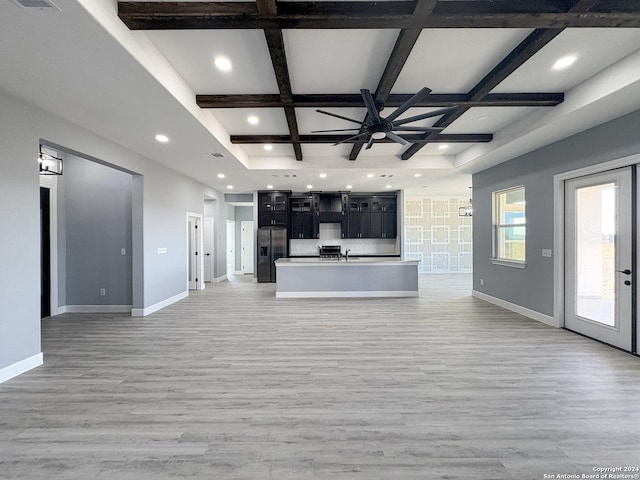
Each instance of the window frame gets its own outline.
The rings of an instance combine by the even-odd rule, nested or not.
[[[526,267],[527,220],[526,209],[526,188],[523,184],[499,190],[492,192],[492,250],[491,263],[498,265],[522,269]],[[525,222],[520,224],[508,223],[502,224],[498,222],[502,217],[501,205],[498,200],[501,195],[507,194],[518,190],[522,190],[525,200],[524,206]],[[499,257],[499,252],[506,250],[503,248],[501,249],[499,244],[501,236],[500,233],[501,229],[513,228],[515,226],[524,228],[524,235],[525,255],[524,260],[520,260],[509,258]]]

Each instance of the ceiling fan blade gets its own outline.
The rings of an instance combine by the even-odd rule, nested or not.
[[[325,130],[321,130],[311,131],[311,133],[319,133],[338,132],[354,131],[358,131],[361,129],[357,128],[354,128],[350,129],[341,129]]]
[[[391,132],[386,132],[386,137],[402,145],[407,145],[409,142],[403,138]]]
[[[323,110],[317,109],[316,111],[320,113],[322,113],[331,116],[345,120],[362,125],[364,123],[360,121],[350,118],[344,116],[329,112]]]
[[[365,149],[370,149],[372,146],[375,140],[372,135],[372,137],[369,140]]]
[[[442,115],[452,111],[458,108],[457,106],[447,107],[447,108],[434,111],[399,120],[393,122],[393,127],[394,127],[415,121],[433,117]]]
[[[375,104],[375,102],[369,90],[367,89],[361,89],[360,91],[368,111],[369,115],[376,123],[380,123],[380,119],[378,110]]]
[[[419,132],[436,131],[440,131],[444,130],[444,127],[426,127],[396,126],[398,127],[393,127],[393,131],[412,131]]]
[[[332,145],[335,146],[344,143],[346,143],[364,136],[370,135],[370,133],[368,132],[364,132],[351,137],[345,139],[334,144]]]
[[[385,119],[390,122],[391,122],[401,115],[407,110],[430,94],[431,90],[425,87],[424,87],[403,104],[399,107],[390,115]]]

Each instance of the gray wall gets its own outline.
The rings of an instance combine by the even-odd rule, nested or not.
[[[547,315],[553,316],[554,289],[553,280],[553,259],[541,257],[542,248],[553,249],[553,209],[554,205],[553,176],[559,173],[635,154],[640,153],[640,110],[538,150],[473,175],[473,289],[478,291]],[[517,185],[524,185],[526,189],[527,242],[526,247],[527,264],[525,269],[493,265],[490,260],[492,252],[492,219],[491,210],[492,192]],[[484,279],[484,286],[480,286],[480,279]]]
[[[64,256],[66,266],[63,278],[65,296],[59,300],[61,305],[132,305],[132,175],[73,155],[65,155],[64,172],[58,184],[58,205],[65,210],[64,221],[58,222],[59,256]],[[101,287],[107,291],[105,297],[99,294]],[[127,252],[121,256],[122,247]],[[60,241],[62,235],[64,242]]]
[[[0,369],[40,353],[40,318],[39,297],[40,293],[39,238],[39,179],[36,160],[40,141],[83,157],[112,164],[137,176],[133,178],[132,206],[133,278],[133,305],[137,308],[148,307],[187,291],[187,263],[186,212],[203,213],[205,197],[217,200],[216,231],[224,236],[226,214],[223,194],[156,163],[151,160],[0,90],[0,217],[0,352]],[[225,246],[222,240],[216,244],[215,276],[225,274]],[[157,255],[157,247],[168,247],[167,255]]]

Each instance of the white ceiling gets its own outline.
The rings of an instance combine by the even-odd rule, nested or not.
[[[130,32],[118,18],[116,0],[57,0],[60,11],[21,8],[11,2],[0,2],[0,88],[222,191],[232,184],[234,193],[262,189],[268,185],[301,191],[310,183],[314,189],[345,189],[347,184],[360,191],[406,188],[413,192],[468,194],[469,174],[626,113],[640,107],[640,29],[567,29],[495,88],[495,92],[566,92],[566,101],[556,107],[487,107],[471,109],[442,133],[493,133],[495,141],[485,144],[451,144],[445,151],[430,143],[406,162],[397,158],[407,148],[394,144],[376,144],[369,150],[363,149],[356,162],[347,160],[352,145],[302,144],[303,162],[295,161],[291,145],[275,144],[270,152],[261,145],[231,145],[229,135],[266,134],[289,135],[282,108],[201,110],[195,103],[195,94],[274,94],[279,92],[263,32],[252,30]],[[375,90],[399,30],[284,30],[283,35],[293,93],[357,93],[362,88]],[[426,85],[436,93],[466,93],[531,31],[527,29],[452,29],[423,31],[391,93],[413,93]],[[322,129],[347,128],[357,125],[321,114],[310,108],[295,108],[300,134]],[[573,67],[559,73],[549,69],[555,60],[568,52],[579,56]],[[226,55],[233,63],[233,71],[224,74],[212,66],[215,55]],[[365,108],[325,108],[354,119],[364,118]],[[171,137],[169,144],[159,145],[153,138],[159,131]],[[259,116],[259,124],[251,127],[246,120],[249,115]],[[405,117],[431,109],[411,109]],[[222,152],[225,158],[212,158],[211,152]],[[415,124],[431,126],[435,118]],[[386,108],[381,115],[388,116],[394,108]]]

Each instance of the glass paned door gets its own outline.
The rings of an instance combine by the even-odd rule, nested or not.
[[[632,177],[630,168],[626,168],[567,181],[565,185],[565,327],[588,336],[627,350],[631,350],[631,333],[632,287],[631,283],[632,237]]]

